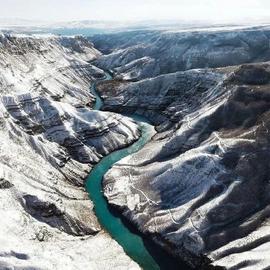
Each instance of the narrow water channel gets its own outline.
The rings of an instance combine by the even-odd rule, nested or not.
[[[92,170],[87,180],[86,186],[90,197],[94,204],[94,211],[101,225],[123,248],[127,255],[140,265],[145,270],[157,270],[164,269],[168,270],[175,269],[186,270],[186,267],[183,268],[179,262],[175,262],[170,256],[158,247],[132,230],[121,218],[121,217],[112,212],[102,192],[102,181],[103,177],[114,164],[125,157],[140,150],[151,138],[155,132],[154,127],[145,118],[134,115],[131,118],[139,124],[141,131],[141,138],[130,146],[118,151],[116,151],[103,158]],[[102,101],[96,90],[96,86],[94,83],[90,91],[96,96],[96,103],[94,109],[99,110],[102,106]],[[108,73],[105,80],[110,80],[111,76]]]

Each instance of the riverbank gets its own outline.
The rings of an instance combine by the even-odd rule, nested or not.
[[[114,164],[124,158],[142,149],[146,143],[150,141],[155,134],[155,128],[150,124],[146,118],[137,115],[133,115],[130,117],[140,125],[141,137],[133,144],[123,149],[114,152],[103,158],[92,170],[87,180],[86,187],[91,200],[94,204],[94,210],[100,224],[122,247],[128,256],[136,262],[145,270],[175,269],[179,269],[180,264],[172,258],[163,250],[150,240],[143,236],[125,220],[123,218],[120,214],[113,210],[111,206],[108,203],[103,193],[102,183],[103,177]],[[96,83],[91,87],[91,91],[96,97],[96,102],[94,109],[99,110],[102,106],[102,100],[99,96],[96,90]],[[111,76],[107,73],[105,80],[110,80]],[[106,192],[110,192],[108,189]]]

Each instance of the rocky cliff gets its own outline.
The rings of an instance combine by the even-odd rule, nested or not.
[[[158,132],[149,144],[136,154],[126,158],[114,166],[104,178],[104,192],[110,203],[116,207],[145,234],[149,234],[152,238],[175,255],[183,259],[196,269],[207,269],[211,266],[232,270],[245,269],[268,269],[269,265],[269,179],[269,116],[270,66],[268,62],[217,68],[196,69],[161,75],[155,77],[134,82],[116,80],[99,86],[99,90],[105,99],[104,107],[114,111],[135,112],[148,116],[155,124]],[[216,52],[218,58],[226,56],[226,63],[222,62],[219,66],[244,62],[252,62],[262,58],[238,59],[244,55],[239,52],[237,33],[223,33],[227,37],[235,36],[233,45],[231,39],[222,40],[220,44],[220,53]],[[254,49],[254,55],[264,48],[263,44],[270,44],[265,32],[259,31],[251,35],[264,36],[266,43],[262,42],[258,43],[258,49]],[[211,37],[220,34],[208,33],[197,36],[207,35]],[[235,53],[236,57],[228,56],[229,51]],[[114,69],[114,62],[110,62],[109,69]],[[251,33],[240,33],[243,38]],[[97,61],[102,62],[106,56]],[[201,40],[197,45],[202,47]],[[177,57],[184,56],[179,53]]]
[[[89,93],[89,87],[92,82],[104,76],[104,72],[88,63],[101,54],[84,38],[37,37],[1,35],[0,40],[0,132],[1,139],[0,152],[0,210],[2,214],[0,240],[0,269],[79,269],[140,269],[137,265],[128,258],[118,244],[102,231],[93,211],[93,206],[84,189],[84,182],[92,166],[109,153],[131,143],[138,138],[139,134],[136,124],[129,119],[116,114],[94,111],[90,107],[95,98]]]
[[[114,108],[119,100],[119,106],[129,108],[130,103],[122,102],[127,92],[128,100],[132,101],[132,109],[144,107],[141,112],[153,114],[153,110],[161,104],[163,109],[154,113],[160,116],[159,132],[145,148],[136,154],[119,162],[106,176],[104,184],[105,193],[110,203],[117,206],[127,218],[137,225],[142,232],[150,235],[176,255],[186,260],[191,266],[200,268],[212,261],[214,265],[223,266],[229,269],[263,269],[270,264],[268,252],[269,246],[268,236],[269,176],[269,141],[268,130],[270,65],[266,64],[236,68],[230,72],[223,70],[188,71],[183,73],[159,77],[148,81],[140,81],[145,97],[138,90],[136,82],[123,86],[119,99],[115,98],[112,103]],[[192,83],[180,88],[175,87],[184,75],[189,82],[190,76],[194,76]],[[204,86],[197,83],[204,76]],[[160,97],[157,103],[151,95]],[[174,88],[174,95],[167,94]],[[156,95],[156,89],[161,92]]]
[[[270,60],[270,50],[269,41],[270,33],[269,27],[262,28],[250,28],[237,30],[217,31],[219,30],[191,31],[138,31],[95,36],[91,39],[97,48],[106,54],[102,56],[95,63],[104,69],[113,69],[119,78],[137,80],[156,76],[162,74],[171,73],[184,70],[198,68],[211,68],[222,67],[246,63],[266,61]]]

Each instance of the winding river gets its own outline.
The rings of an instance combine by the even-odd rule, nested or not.
[[[122,247],[128,256],[140,265],[143,270],[153,270],[166,269],[160,265],[163,264],[168,269],[179,269],[179,263],[176,267],[170,267],[173,258],[168,258],[168,254],[166,254],[157,247],[155,247],[153,253],[153,243],[151,248],[149,248],[149,241],[135,232],[127,226],[126,226],[124,221],[116,214],[111,211],[102,191],[102,180],[107,171],[118,161],[127,156],[140,150],[151,138],[155,132],[154,128],[145,118],[134,115],[130,116],[140,125],[141,133],[140,139],[134,143],[132,145],[121,150],[116,151],[103,158],[92,170],[87,180],[86,186],[90,197],[94,204],[94,209],[97,217],[101,225]],[[96,97],[96,103],[94,107],[95,110],[100,110],[102,106],[102,101],[96,90],[96,86],[95,82],[92,86],[91,91]],[[111,76],[106,72],[106,80],[110,80]],[[159,259],[162,263],[158,262]]]

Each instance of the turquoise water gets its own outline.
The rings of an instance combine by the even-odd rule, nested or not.
[[[140,124],[141,134],[141,138],[130,146],[118,151],[116,151],[103,158],[92,170],[87,180],[86,187],[90,197],[94,204],[94,211],[101,225],[122,247],[128,256],[136,262],[145,270],[157,270],[164,269],[168,270],[173,269],[187,269],[186,267],[182,267],[180,263],[175,261],[166,253],[148,240],[143,238],[129,229],[129,227],[124,224],[120,217],[112,213],[109,208],[107,201],[103,195],[102,188],[102,181],[103,177],[114,164],[123,158],[139,150],[150,140],[154,133],[154,127],[148,123],[146,119],[142,117],[133,115],[132,118]],[[102,106],[102,101],[97,92],[95,84],[91,87],[91,91],[96,97],[96,103],[94,109],[99,110]],[[107,78],[104,80],[109,80],[111,78],[107,73]]]
[[[93,110],[100,110],[100,109],[102,106],[102,100],[99,96],[96,91],[96,88],[94,87],[93,86],[91,90],[92,94],[94,94],[96,98],[95,104],[93,108]]]
[[[94,167],[89,176],[87,182],[87,189],[90,195],[91,200],[94,202],[96,215],[101,225],[123,248],[128,255],[135,261],[141,265],[144,270],[156,270],[160,269],[158,265],[146,249],[142,238],[138,235],[133,233],[125,226],[120,218],[113,215],[108,208],[108,204],[102,193],[102,180],[105,173],[111,168],[113,164],[125,157],[141,149],[150,139],[153,134],[153,127],[145,122],[140,122],[142,135],[138,141],[126,148],[112,153],[104,158]]]
[[[90,90],[92,94],[96,97],[95,106],[94,104],[93,110],[100,110],[103,104],[103,102],[101,98],[97,92],[96,87],[96,83],[93,83]],[[107,80],[111,80],[112,78],[110,74],[108,73],[106,73],[106,77],[101,81]]]

